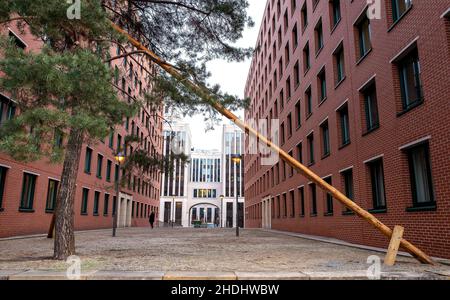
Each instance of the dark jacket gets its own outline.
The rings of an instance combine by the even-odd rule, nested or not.
[[[154,212],[151,212],[149,219],[150,224],[151,223],[154,223],[155,219],[155,215]]]

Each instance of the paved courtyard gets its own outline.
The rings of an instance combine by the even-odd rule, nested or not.
[[[367,260],[369,256],[376,255],[383,259],[384,254],[290,236],[280,233],[257,230],[241,230],[241,238],[236,238],[234,229],[201,229],[159,228],[152,230],[148,228],[131,228],[129,229],[119,229],[117,238],[111,238],[111,230],[80,232],[76,234],[77,255],[81,258],[83,271],[97,270],[108,271],[193,271],[204,272],[208,271],[235,272],[333,272],[365,270],[369,267]],[[51,259],[53,251],[53,241],[42,237],[0,241],[0,270],[41,270],[64,271],[68,265],[64,262],[58,262]],[[396,266],[388,268],[382,265],[383,272],[449,272],[450,267],[445,265],[433,266],[422,265],[411,258],[399,257]]]

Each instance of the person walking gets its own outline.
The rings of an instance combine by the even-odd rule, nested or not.
[[[150,225],[153,230],[154,227],[155,217],[155,213],[152,211],[149,218]]]

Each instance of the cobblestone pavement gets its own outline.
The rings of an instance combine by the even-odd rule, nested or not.
[[[245,229],[241,231],[241,237],[236,239],[234,229],[201,229],[159,228],[152,230],[148,228],[131,228],[129,229],[119,229],[117,238],[111,238],[111,230],[80,232],[76,234],[77,255],[81,258],[83,271],[95,270],[118,271],[202,271],[284,272],[304,271],[323,272],[333,272],[365,270],[369,267],[367,260],[370,255],[377,255],[383,260],[384,254],[289,236],[279,233]],[[67,263],[52,260],[53,241],[42,237],[35,238],[0,241],[0,270],[48,270],[61,271],[67,268]],[[450,266],[440,265],[436,267],[421,265],[411,258],[399,257],[396,266],[388,268],[383,265],[382,272],[395,272],[408,271],[421,272],[432,271],[449,272]]]

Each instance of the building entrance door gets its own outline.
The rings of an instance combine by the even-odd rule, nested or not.
[[[183,203],[181,202],[176,202],[175,217],[175,224],[181,226],[182,224],[182,207]]]
[[[164,205],[164,222],[165,224],[169,224],[171,220],[171,202],[165,202]]]

